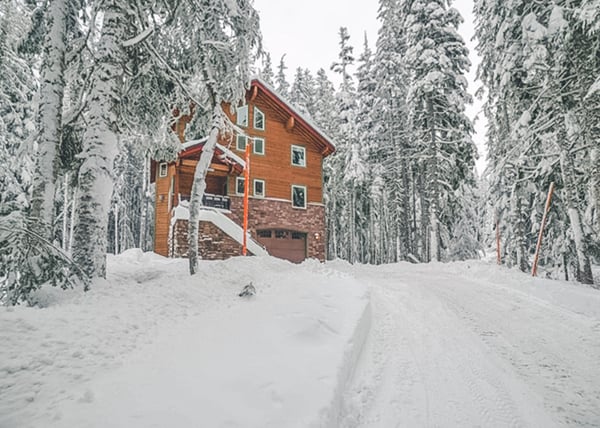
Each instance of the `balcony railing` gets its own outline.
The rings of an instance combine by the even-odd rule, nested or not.
[[[203,199],[203,206],[227,210],[230,210],[230,199],[228,196],[220,195],[208,194],[204,194]],[[185,195],[179,194],[179,201],[190,201],[190,195]]]

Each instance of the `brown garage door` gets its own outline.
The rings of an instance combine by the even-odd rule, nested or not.
[[[275,229],[271,230],[258,230],[258,241],[265,246],[270,255],[280,258],[288,260],[295,263],[301,263],[306,257],[306,233],[288,230]]]

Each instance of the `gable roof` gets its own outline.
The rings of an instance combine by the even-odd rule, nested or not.
[[[313,121],[298,111],[293,105],[277,92],[274,88],[259,77],[253,77],[251,80],[251,85],[257,87],[271,99],[278,107],[286,112],[298,122],[302,127],[306,129],[311,136],[318,142],[321,147],[323,156],[327,156],[335,152],[335,145],[332,139],[325,134]]]

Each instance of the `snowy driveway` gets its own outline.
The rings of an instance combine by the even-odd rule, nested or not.
[[[600,426],[600,292],[576,285],[535,279],[480,263],[454,265],[356,267],[355,272],[357,279],[370,283],[373,320],[370,334],[344,400],[343,425],[347,427],[465,427],[470,426],[505,427]]]
[[[185,261],[165,259],[152,254],[131,251],[110,260],[109,281],[88,293],[45,290],[45,308],[0,308],[0,428],[208,427],[347,428],[372,427],[600,427],[600,292],[574,283],[537,279],[483,262],[420,265],[352,266],[343,262],[293,264],[271,258],[238,258],[223,262],[202,262],[202,276],[188,277]],[[256,285],[258,295],[248,300],[237,297],[241,287],[251,281]]]

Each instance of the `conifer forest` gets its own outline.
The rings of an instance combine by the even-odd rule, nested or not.
[[[220,132],[232,126],[221,105],[242,103],[251,78],[258,75],[334,141],[337,149],[323,163],[328,258],[367,264],[444,262],[484,257],[486,252],[508,267],[530,273],[540,236],[539,275],[599,286],[600,253],[600,0],[474,0],[476,50],[482,62],[472,66],[466,44],[459,31],[463,18],[450,0],[379,0],[377,41],[339,27],[339,54],[317,71],[302,67],[289,71],[285,56],[275,59],[263,48],[259,15],[250,0],[0,0],[0,304],[27,303],[32,292],[47,283],[64,288],[89,288],[106,275],[106,254],[136,248],[152,252],[155,194],[150,179],[150,159],[175,159],[182,146],[173,128],[180,116],[194,112],[185,132],[188,139],[208,138],[204,151],[211,154]],[[478,154],[473,138],[474,124],[464,111],[475,97],[482,100],[487,154]],[[195,215],[202,200],[206,170],[199,161],[190,203],[190,242],[198,243]],[[471,67],[476,67],[478,92],[469,94],[466,75]],[[487,168],[478,174],[474,165],[479,156],[487,156]],[[190,271],[199,274],[196,253],[191,246]],[[554,192],[546,215],[545,209],[551,184]]]

